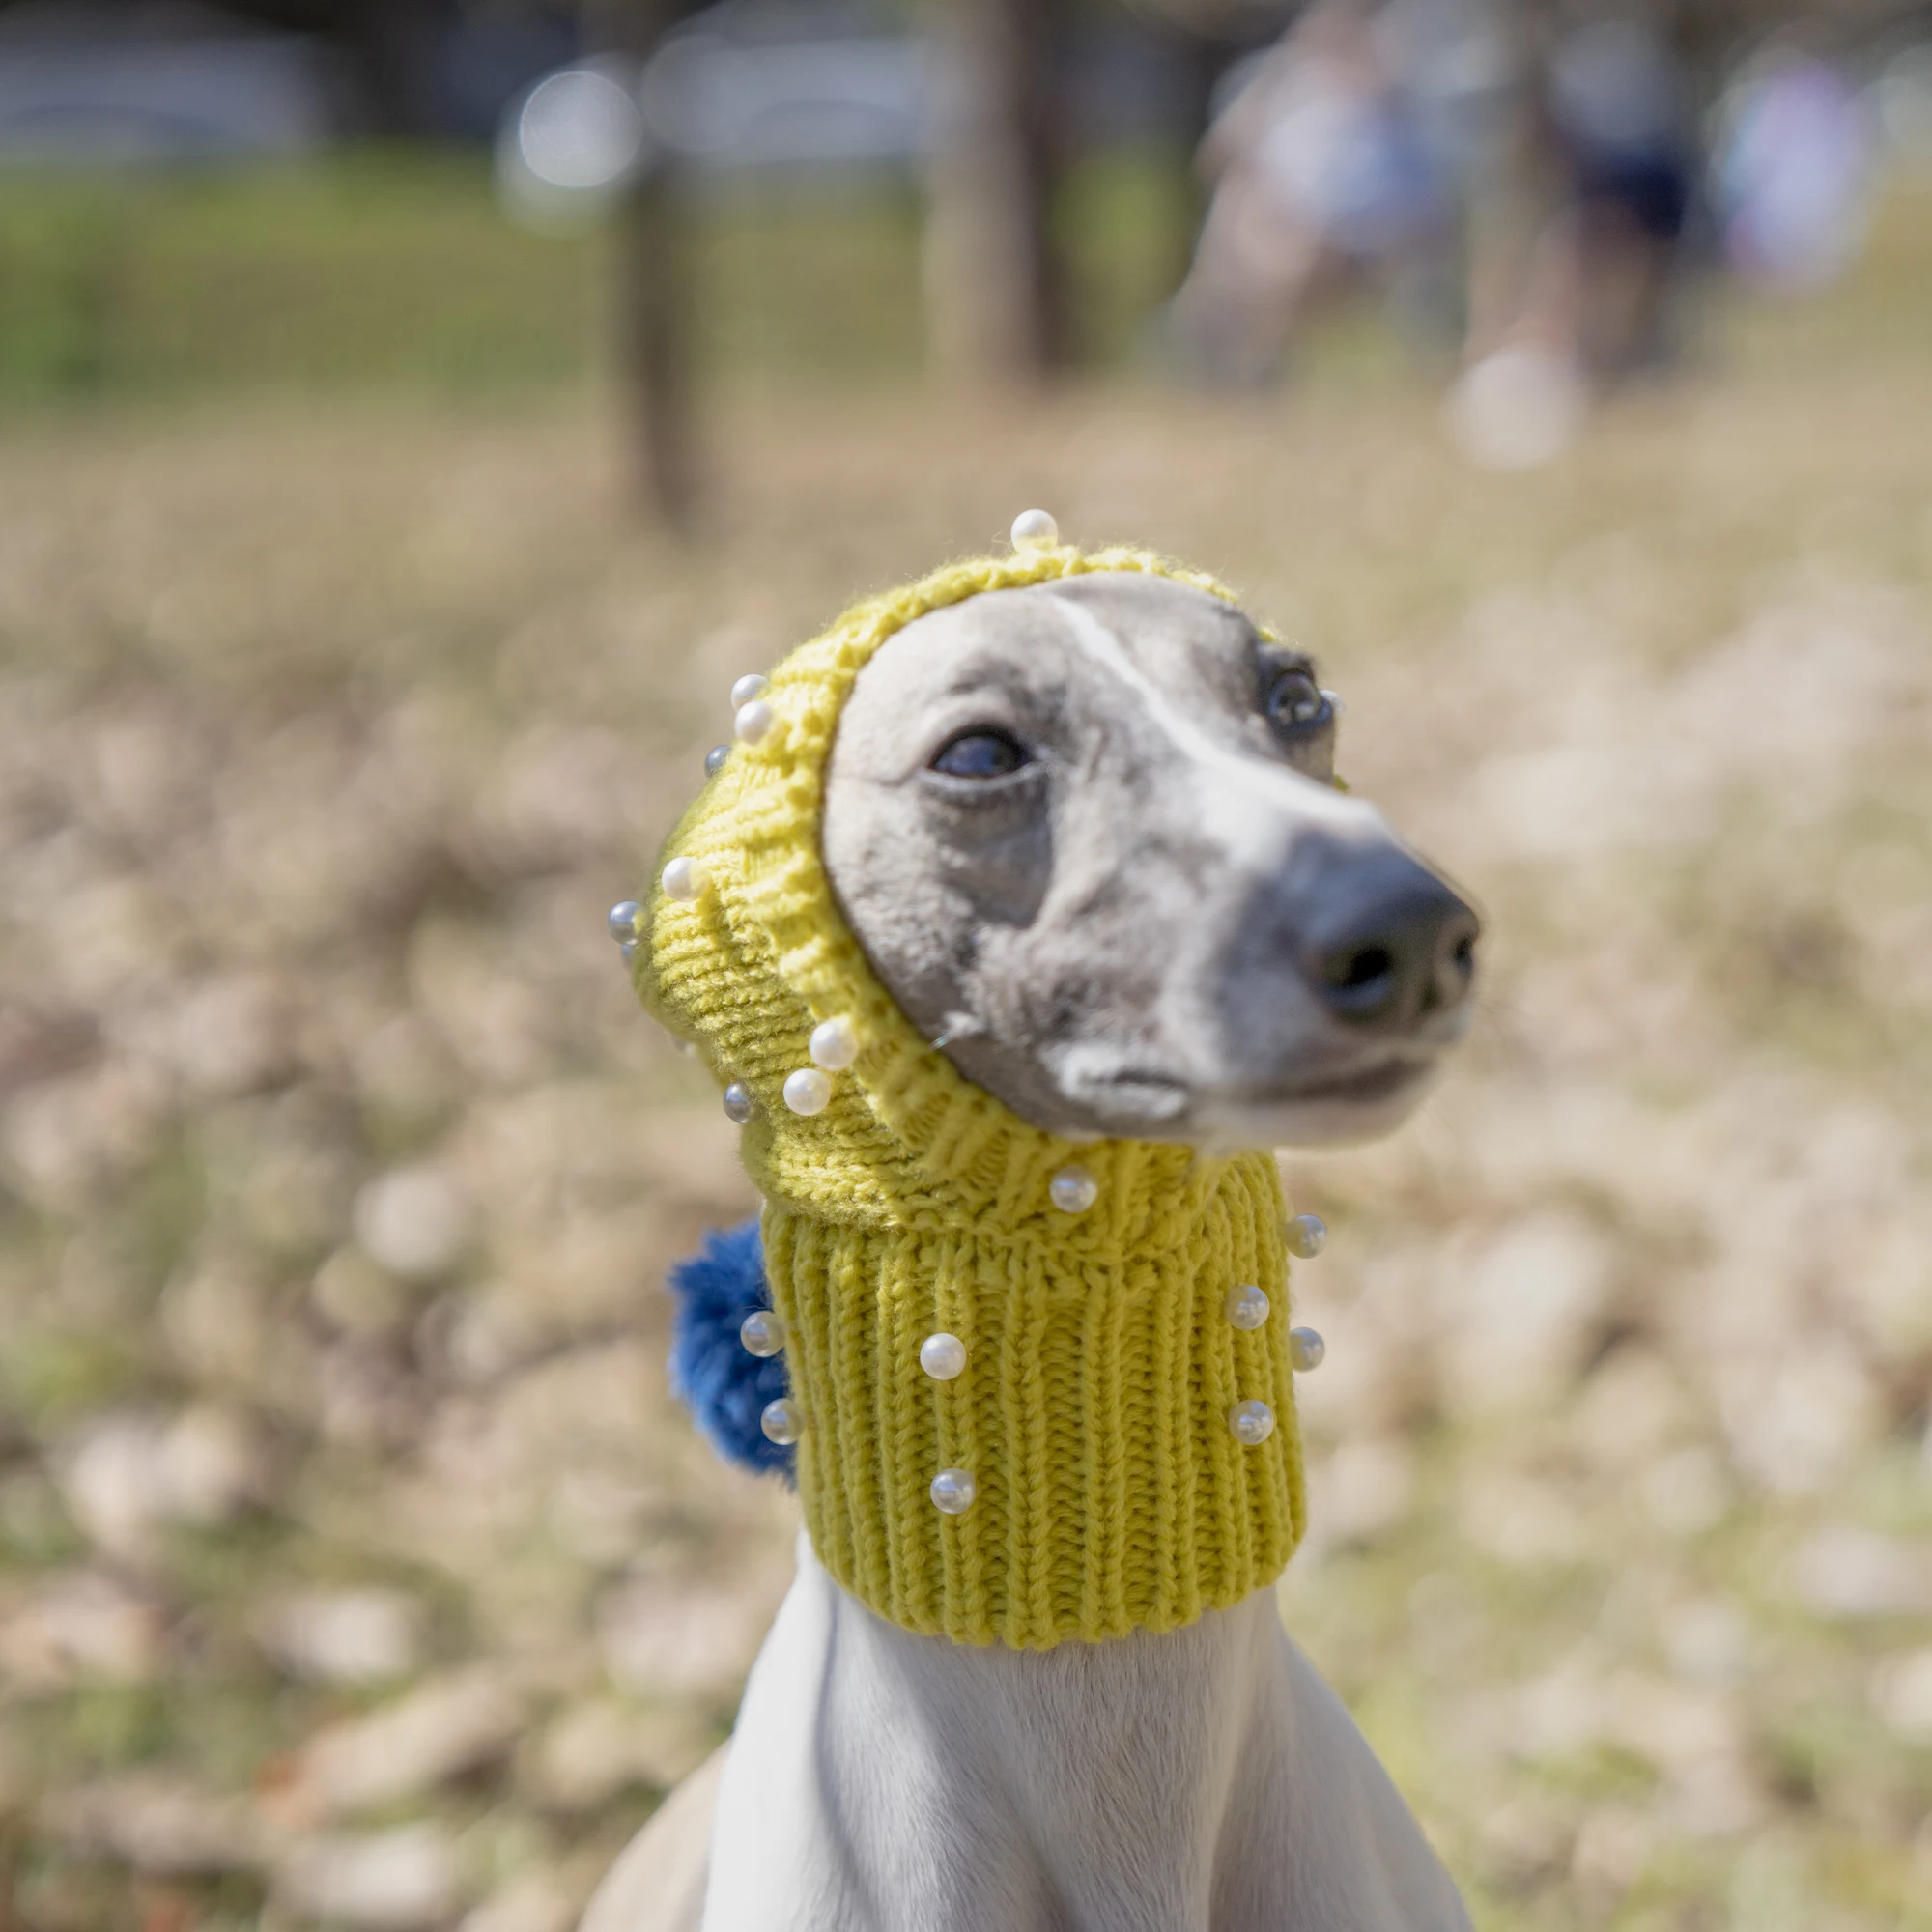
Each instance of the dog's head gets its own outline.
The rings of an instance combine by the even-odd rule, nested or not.
[[[1141,573],[1104,572],[984,593],[920,618],[887,640],[860,674],[839,721],[825,789],[821,847],[834,893],[879,979],[909,1018],[972,1080],[1036,1126],[1069,1137],[1141,1138],[1231,1147],[1353,1140],[1388,1130],[1408,1113],[1469,1018],[1478,922],[1469,906],[1400,843],[1376,810],[1333,788],[1334,712],[1304,655],[1267,640],[1235,607],[1187,584]]]

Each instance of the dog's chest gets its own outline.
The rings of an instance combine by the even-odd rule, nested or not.
[[[1258,1932],[1316,1923],[1366,1932],[1456,1932],[1466,1926],[1453,1889],[1348,1717],[1285,1639],[1268,1592],[1179,1632],[1029,1653],[913,1635],[871,1614],[836,1585],[802,1542],[800,1575],[749,1686],[720,1803],[704,1932]]]

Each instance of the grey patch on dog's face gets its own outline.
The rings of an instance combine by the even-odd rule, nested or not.
[[[1331,788],[1334,719],[1304,656],[1263,639],[1240,611],[1194,588],[1139,573],[1104,573],[982,595],[915,621],[884,645],[856,680],[832,750],[822,845],[834,892],[878,976],[908,1016],[969,1077],[1037,1126],[1073,1137],[1133,1137],[1233,1146],[1363,1138],[1398,1122],[1466,1022],[1475,916],[1397,841],[1375,810]]]

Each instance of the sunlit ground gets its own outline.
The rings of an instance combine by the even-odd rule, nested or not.
[[[557,1932],[655,1798],[720,1737],[789,1566],[790,1500],[715,1463],[664,1393],[665,1264],[753,1204],[714,1094],[631,1006],[602,914],[635,888],[727,719],[726,691],[861,591],[995,540],[1019,507],[1044,503],[1074,539],[1148,541],[1214,568],[1321,657],[1348,701],[1343,768],[1484,902],[1492,962],[1477,1037],[1425,1117],[1386,1151],[1289,1165],[1292,1192],[1335,1229],[1295,1293],[1330,1349],[1306,1384],[1315,1528],[1282,1593],[1290,1627],[1356,1711],[1491,1927],[1852,1932],[1932,1924],[1932,335],[1887,335],[1924,289],[1849,291],[1853,353],[1760,319],[1704,377],[1625,398],[1556,469],[1517,480],[1462,468],[1414,384],[1213,404],[1107,388],[1003,412],[846,387],[813,404],[779,386],[713,415],[709,533],[682,552],[633,529],[609,423],[581,397],[467,411],[421,399],[30,414],[0,448],[0,1864],[32,1932],[355,1924]]]

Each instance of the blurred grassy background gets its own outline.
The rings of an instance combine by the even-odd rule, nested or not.
[[[1117,378],[999,408],[920,390],[914,211],[894,201],[722,201],[702,228],[713,516],[690,549],[635,527],[597,363],[595,247],[522,239],[497,223],[480,168],[371,154],[288,174],[6,185],[0,215],[0,1924],[49,1932],[351,1924],[559,1932],[630,1830],[722,1733],[790,1562],[788,1500],[714,1463],[663,1391],[663,1266],[751,1202],[713,1094],[634,1010],[602,924],[696,783],[733,675],[767,664],[855,593],[991,542],[1034,501],[1081,541],[1127,536],[1200,559],[1318,652],[1349,700],[1345,769],[1489,906],[1494,960],[1480,1036],[1427,1116],[1389,1149],[1288,1166],[1292,1192],[1336,1230],[1295,1291],[1330,1355],[1306,1387],[1316,1529],[1284,1586],[1285,1614],[1419,1805],[1487,1928],[1866,1932],[1932,1926],[1932,1490],[1924,1445],[1932,1367],[1932,232],[1923,198],[1893,201],[1859,275],[1805,309],[1713,309],[1695,375],[1622,397],[1558,467],[1524,479],[1469,472],[1440,440],[1433,398],[1358,311],[1333,321],[1284,395],[1192,401]],[[1083,180],[1089,343],[1119,362],[1163,272],[1158,171],[1125,160]]]
[[[385,384],[467,396],[587,382],[598,364],[603,242],[534,236],[504,223],[494,196],[489,156],[417,148],[371,149],[286,166],[161,175],[139,186],[110,176],[0,178],[0,397],[57,398],[91,394],[170,396],[257,387]],[[706,186],[695,228],[705,374],[729,381],[869,380],[916,375],[922,362],[918,195],[912,184],[819,178],[800,184],[744,179]],[[1175,156],[1131,150],[1089,156],[1068,185],[1063,209],[1081,274],[1074,333],[1087,359],[1114,362],[1130,351],[1135,325],[1173,284],[1180,210]]]
[[[487,156],[414,148],[354,150],[298,164],[158,173],[144,181],[99,174],[0,176],[0,405],[147,401],[352,390],[477,402],[594,386],[603,361],[605,245],[599,238],[544,238],[509,226],[497,208]],[[797,185],[747,177],[706,186],[693,227],[701,371],[728,388],[916,379],[923,366],[919,200],[911,185],[815,178]],[[1725,367],[1803,369],[1830,357],[1889,364],[1922,358],[1932,285],[1932,242],[1923,193],[1900,192],[1885,202],[1861,270],[1818,298],[1747,304],[1710,295],[1694,310],[1694,352]],[[1147,318],[1177,281],[1185,215],[1177,156],[1155,149],[1112,149],[1085,156],[1074,168],[1061,206],[1074,271],[1071,327],[1079,361],[1101,372],[1139,365]],[[1295,371],[1301,387],[1412,387],[1417,371],[1367,298],[1343,300],[1315,322]]]

